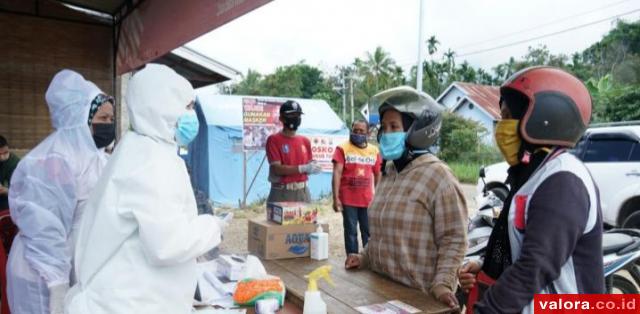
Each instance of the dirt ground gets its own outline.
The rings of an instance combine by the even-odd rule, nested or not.
[[[254,218],[261,218],[265,216],[265,211],[264,207],[255,207],[257,208],[242,210],[234,210],[234,218],[230,225],[226,228],[223,241],[220,248],[223,252],[228,252],[243,253],[247,252],[248,226],[248,220]],[[346,255],[344,247],[344,243],[342,221],[342,215],[339,213],[335,213],[331,207],[331,204],[327,199],[313,204],[319,208],[321,222],[328,223],[330,227],[329,236],[329,248],[331,257],[339,260],[345,259]],[[475,211],[475,202],[473,198],[475,195],[475,186],[464,184],[463,188],[469,210],[469,216]],[[216,209],[217,213],[219,211],[223,212],[228,210],[222,209]]]

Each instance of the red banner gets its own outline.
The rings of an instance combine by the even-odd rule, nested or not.
[[[118,35],[118,47],[116,65],[118,75],[126,73],[163,55],[206,33],[219,27],[271,1],[272,0],[200,0],[166,1],[144,1],[123,20]]]

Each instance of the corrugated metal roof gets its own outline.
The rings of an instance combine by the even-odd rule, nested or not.
[[[482,107],[486,111],[495,119],[500,119],[500,108],[499,104],[500,94],[498,86],[493,86],[476,84],[461,82],[455,82],[454,84],[460,88],[468,97],[471,100],[477,105]]]

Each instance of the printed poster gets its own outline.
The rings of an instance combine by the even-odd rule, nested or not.
[[[332,158],[334,153],[337,146],[348,140],[348,135],[303,135],[309,138],[311,144],[313,159],[319,163],[322,168],[322,172],[332,172],[333,170]]]
[[[282,127],[279,118],[279,109],[282,102],[278,101],[266,100],[254,98],[243,98],[243,147],[244,151],[256,151],[265,150],[267,138],[272,134],[277,133]]]

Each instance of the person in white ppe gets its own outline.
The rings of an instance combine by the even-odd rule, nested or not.
[[[211,215],[198,215],[196,203],[184,161],[177,155],[178,145],[187,145],[197,134],[198,122],[193,109],[194,91],[188,81],[164,65],[148,64],[145,68],[134,74],[129,82],[126,99],[132,129],[125,134],[112,156],[88,203],[87,209],[81,222],[75,260],[77,283],[68,293],[65,303],[67,314],[122,314],[126,313],[183,314],[190,313],[197,282],[196,258],[217,246],[225,223],[220,219]]]
[[[10,309],[13,314],[57,314],[63,312],[64,297],[69,286],[73,252],[73,235],[81,211],[106,162],[105,155],[96,146],[90,126],[96,121],[91,116],[91,102],[103,93],[92,83],[86,80],[78,73],[68,70],[63,70],[55,75],[45,95],[54,131],[22,159],[12,177],[9,200],[11,217],[19,229],[10,251],[7,267],[7,290]],[[103,118],[114,105],[104,106],[102,101],[96,110]]]

